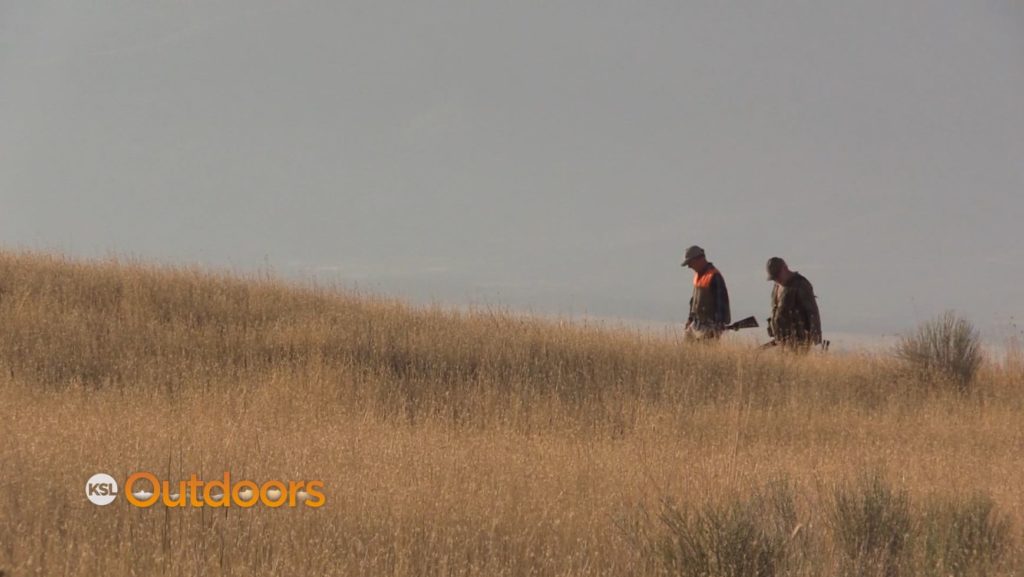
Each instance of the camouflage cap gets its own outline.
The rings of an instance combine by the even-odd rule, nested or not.
[[[695,244],[686,249],[682,263],[682,266],[686,266],[690,261],[700,257],[705,257],[705,250]]]
[[[767,274],[767,280],[774,280],[776,277],[783,269],[786,265],[785,261],[779,257],[771,257],[767,262],[766,266]]]

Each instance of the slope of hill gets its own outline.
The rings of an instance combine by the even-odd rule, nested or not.
[[[949,571],[957,563],[998,573],[1024,560],[1017,534],[1023,508],[1023,372],[1017,364],[987,364],[972,393],[965,397],[943,389],[883,356],[791,356],[740,346],[703,347],[615,328],[529,318],[497,311],[460,312],[410,307],[400,302],[274,280],[132,262],[81,262],[50,255],[6,252],[0,254],[0,381],[7,414],[0,425],[0,535],[0,569],[14,574],[147,574],[642,575],[661,572],[701,574],[691,550],[714,551],[717,531],[744,533],[742,519],[755,519],[744,534],[762,535],[740,548],[773,542],[769,574],[819,575],[855,571]],[[83,499],[82,486],[92,473],[107,472],[122,480],[133,471],[152,471],[163,479],[216,478],[226,472],[250,479],[322,479],[327,503],[319,509],[137,509],[120,500],[100,508]],[[876,550],[856,540],[857,530],[871,532],[871,494],[898,513],[903,501],[911,539]],[[775,540],[752,512],[768,486],[784,486],[790,513],[773,522],[791,536]],[[988,545],[958,545],[939,510],[974,516]],[[993,551],[989,557],[956,561],[962,549]],[[741,554],[736,571],[713,567],[712,574],[744,574]],[[863,500],[843,501],[844,490]]]

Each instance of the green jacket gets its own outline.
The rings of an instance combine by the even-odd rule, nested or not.
[[[772,313],[770,320],[770,328],[775,339],[782,344],[798,345],[816,344],[821,342],[822,335],[820,315],[812,284],[799,273],[795,272],[786,285],[776,283],[773,288],[771,297]]]

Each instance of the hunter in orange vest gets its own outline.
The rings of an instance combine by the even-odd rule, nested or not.
[[[724,277],[706,258],[704,250],[698,246],[691,246],[686,250],[682,265],[691,268],[695,273],[693,293],[690,302],[690,309],[686,326],[687,335],[704,339],[716,339],[720,337],[724,327],[731,322],[731,318],[728,293]]]

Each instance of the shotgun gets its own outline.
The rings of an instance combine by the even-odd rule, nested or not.
[[[755,317],[754,316],[750,316],[729,325],[725,326],[723,330],[728,330],[737,331],[741,329],[752,328],[757,328],[759,325]]]

